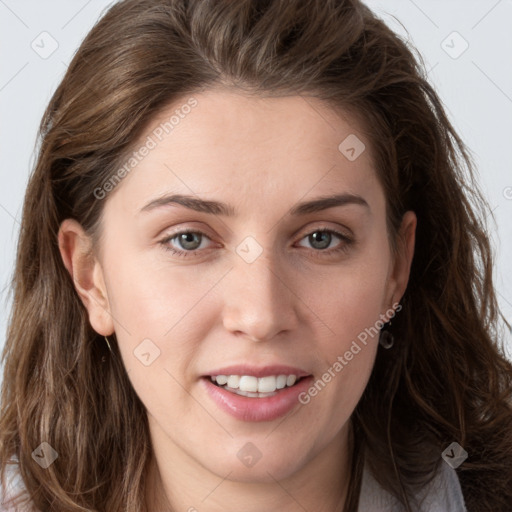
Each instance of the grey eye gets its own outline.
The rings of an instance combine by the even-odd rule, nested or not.
[[[332,240],[332,234],[327,231],[316,231],[308,235],[308,239],[313,248],[318,249],[323,249],[328,248]]]
[[[202,238],[202,234],[198,233],[190,232],[185,233],[181,233],[175,237],[179,242],[180,246],[184,249],[189,250],[194,250],[198,248],[201,244]]]

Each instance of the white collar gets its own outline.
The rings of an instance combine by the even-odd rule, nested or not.
[[[416,498],[421,507],[417,512],[467,512],[459,480],[455,470],[442,460],[437,474],[421,493]],[[363,472],[358,512],[401,512],[406,509],[387,491],[382,488],[365,465]]]

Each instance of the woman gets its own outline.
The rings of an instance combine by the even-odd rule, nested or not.
[[[13,286],[15,297],[4,355],[0,452],[6,497],[26,489],[33,510],[72,511],[299,511],[509,511],[512,504],[511,366],[499,348],[497,303],[492,281],[492,257],[485,229],[486,205],[473,181],[471,158],[447,118],[440,101],[407,46],[363,5],[355,0],[248,1],[125,0],[114,5],[86,37],[52,99],[42,120],[39,158],[27,189]]]

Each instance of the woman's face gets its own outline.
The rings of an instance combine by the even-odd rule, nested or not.
[[[346,445],[348,421],[368,381],[376,354],[381,320],[402,297],[407,282],[414,241],[415,216],[410,211],[404,218],[402,229],[406,243],[395,258],[391,253],[386,225],[385,198],[372,161],[369,144],[355,123],[335,115],[327,106],[314,98],[292,97],[262,99],[217,89],[185,98],[159,114],[140,139],[137,161],[105,200],[100,255],[79,291],[88,309],[91,323],[100,334],[115,334],[129,379],[148,412],[154,450],[161,464],[195,464],[219,476],[242,481],[267,481],[291,476],[322,453],[341,452]],[[228,379],[229,391],[212,382],[211,377],[220,376],[220,385]],[[245,393],[268,392],[259,396],[242,396],[236,390],[237,383]],[[294,381],[290,374],[301,378],[293,387],[275,388]]]

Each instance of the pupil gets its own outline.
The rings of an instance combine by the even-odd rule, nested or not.
[[[190,250],[196,249],[200,244],[200,238],[198,244],[197,242],[198,236],[198,234],[194,233],[184,233],[181,235],[180,242],[181,244],[184,249],[192,249]],[[197,243],[197,246],[197,247],[193,245]],[[193,239],[195,238],[196,240]]]
[[[320,249],[324,249],[330,245],[331,238],[331,234],[327,232],[323,231],[321,232],[316,232],[311,235],[310,236],[310,242],[312,246]],[[314,245],[317,244],[316,246]]]

